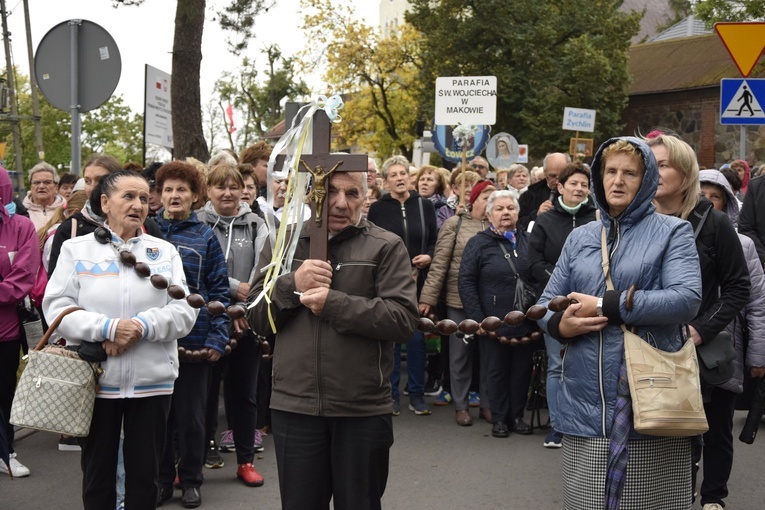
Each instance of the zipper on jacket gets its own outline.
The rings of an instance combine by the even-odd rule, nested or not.
[[[377,265],[376,263],[369,261],[348,261],[342,262],[336,264],[335,270],[338,271],[343,267],[350,266],[357,266],[376,267]]]
[[[601,424],[603,437],[607,437],[606,430],[606,406],[603,377],[603,335],[602,330],[599,333],[599,353],[598,376],[598,380],[601,402]]]
[[[408,252],[409,247],[409,243],[408,226],[405,207],[405,203],[402,203],[401,206],[402,218],[404,234],[404,238],[405,246]]]
[[[316,321],[315,334],[314,338],[315,340],[315,359],[317,360],[316,367],[316,371],[318,395],[318,415],[323,417],[323,390],[321,369],[322,365],[321,361],[321,353],[320,342],[321,338],[320,331],[320,321],[317,317]]]

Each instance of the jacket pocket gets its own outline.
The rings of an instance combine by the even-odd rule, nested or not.
[[[346,260],[348,261],[336,262],[333,266],[333,280],[331,288],[336,289],[342,289],[342,291],[350,295],[372,298],[377,295],[376,282],[376,274],[378,265],[376,261],[368,260]]]

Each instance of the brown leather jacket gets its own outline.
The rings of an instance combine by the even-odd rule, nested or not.
[[[310,415],[338,417],[384,415],[393,411],[389,378],[393,365],[393,342],[405,342],[410,339],[418,320],[415,286],[409,256],[401,239],[363,219],[358,227],[348,227],[330,239],[328,256],[333,269],[333,281],[322,313],[318,317],[301,304],[295,290],[294,273],[309,253],[309,239],[305,229],[299,240],[291,272],[278,279],[271,297],[271,308],[277,330],[273,364],[273,384],[271,407],[278,410]],[[256,332],[263,334],[271,332],[267,304],[265,298],[247,312],[249,323]],[[259,269],[271,261],[271,247],[267,240],[247,301],[252,302],[261,292],[265,275]]]
[[[458,290],[458,276],[463,251],[468,241],[477,233],[488,227],[488,222],[474,219],[468,211],[462,209],[457,215],[447,219],[439,232],[433,259],[429,268],[428,275],[420,296],[420,301],[433,307],[437,305],[442,291],[445,290],[446,305],[450,308],[463,309]]]

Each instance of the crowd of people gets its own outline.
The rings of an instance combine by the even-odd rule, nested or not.
[[[353,169],[328,177],[328,261],[309,258],[310,236],[299,231],[292,265],[272,280],[276,227],[302,223],[282,214],[289,188],[287,179],[272,177],[272,201],[267,200],[269,145],[262,141],[237,154],[223,151],[206,163],[190,159],[135,169],[107,155],[94,154],[84,162],[81,180],[41,162],[29,171],[30,193],[14,201],[7,172],[0,172],[0,234],[4,252],[0,260],[0,416],[5,422],[13,475],[30,475],[13,450],[13,428],[8,422],[24,335],[15,307],[28,296],[47,324],[72,305],[81,308],[63,318],[58,332],[70,342],[93,342],[105,351],[90,435],[85,438],[59,437],[60,450],[81,450],[85,509],[151,508],[164,505],[180,488],[183,507],[201,506],[204,469],[224,467],[222,452],[235,452],[236,477],[252,488],[265,482],[252,463],[267,433],[273,434],[283,508],[314,508],[378,508],[386,485],[393,424],[405,395],[415,416],[431,415],[430,405],[452,406],[458,427],[474,425],[473,407],[496,439],[533,433],[525,417],[535,355],[544,353],[546,376],[543,386],[551,426],[542,446],[561,449],[565,508],[689,508],[697,497],[706,510],[722,509],[733,462],[732,423],[736,400],[749,379],[765,376],[765,207],[760,203],[765,183],[742,159],[720,168],[700,170],[693,148],[673,133],[653,131],[644,138],[620,137],[605,141],[589,164],[563,153],[548,153],[538,170],[516,164],[494,169],[480,156],[452,170],[426,165],[416,169],[401,155]],[[641,337],[663,351],[678,351],[688,337],[699,346],[728,330],[737,354],[734,376],[722,385],[703,388],[709,431],[699,438],[657,438],[637,434],[631,424],[621,325],[633,325]],[[537,321],[524,317],[488,330],[481,323],[487,317],[527,311],[517,295],[531,288],[543,306],[559,295],[573,299],[566,311],[550,312]],[[476,323],[475,332],[424,333],[417,328],[418,317]],[[180,298],[197,293],[205,303],[249,306],[246,316],[233,318]],[[226,424],[218,426],[221,383]],[[603,255],[607,254],[613,288],[607,287]]]

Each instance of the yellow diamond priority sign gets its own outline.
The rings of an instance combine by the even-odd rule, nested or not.
[[[715,29],[729,53],[732,57],[743,77],[748,77],[760,57],[765,49],[765,22],[721,22],[715,24]]]

